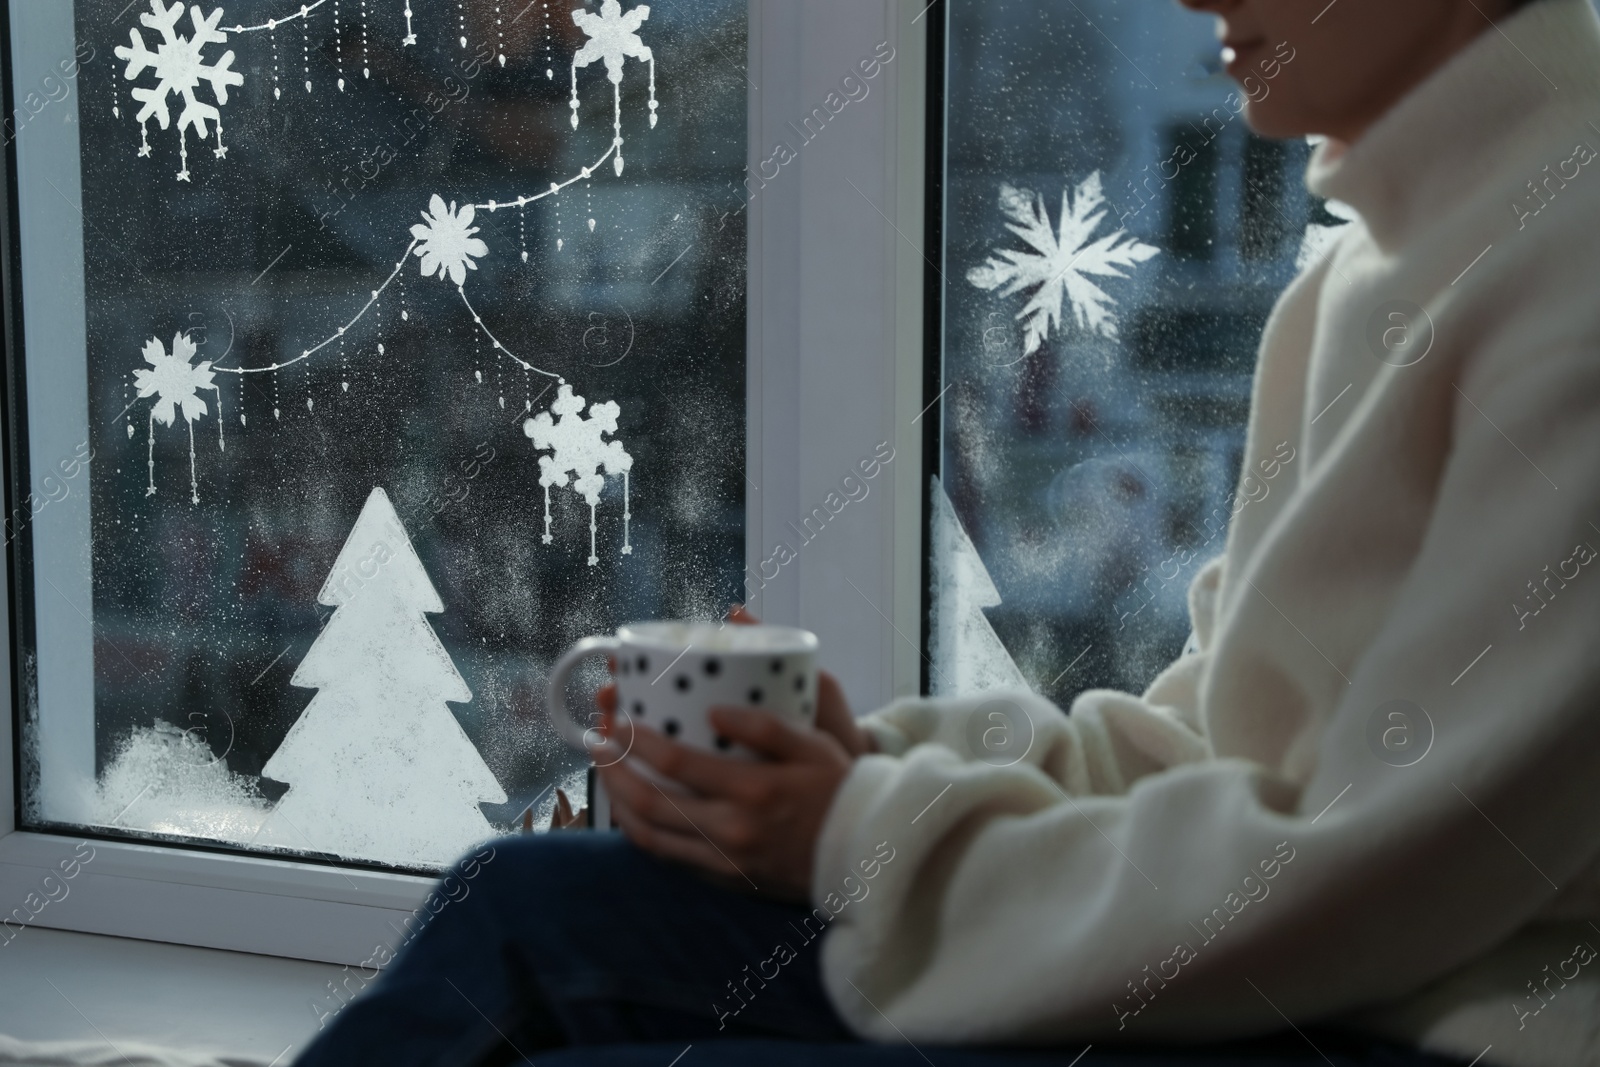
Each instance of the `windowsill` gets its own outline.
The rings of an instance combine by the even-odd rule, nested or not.
[[[421,876],[334,867],[271,857],[176,849],[146,843],[96,840],[91,855],[75,868],[70,866],[77,847],[71,837],[23,831],[0,837],[0,897],[18,902],[50,889],[42,880],[53,871],[76,870],[60,903],[46,902],[35,924],[105,935],[350,965],[369,959],[380,945],[392,945],[419,916],[433,880]]]
[[[318,963],[41,928],[27,928],[0,950],[0,1004],[5,1005],[0,1032],[24,1041],[81,1041],[153,1045],[190,1053],[230,1054],[287,1065],[318,1031],[312,1005],[328,998],[326,983],[340,973],[340,968]]]

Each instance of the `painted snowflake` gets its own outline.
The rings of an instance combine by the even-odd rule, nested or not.
[[[458,212],[453,201],[448,206],[438,194],[431,197],[429,211],[421,212],[425,223],[413,225],[411,232],[416,241],[413,253],[421,258],[421,274],[425,277],[437,275],[441,280],[447,276],[458,287],[464,284],[467,269],[477,270],[472,258],[486,255],[489,249],[482,240],[474,237],[479,228],[472,225],[476,209],[470,204],[464,205]]]
[[[202,361],[194,366],[190,362],[197,353],[197,346],[184,334],[180,332],[174,335],[171,354],[155,336],[146,341],[142,353],[150,368],[138,368],[133,372],[139,398],[158,397],[151,408],[152,419],[164,426],[171,426],[180,411],[186,422],[202,418],[208,411],[206,403],[197,393],[203,389],[216,389],[210,361]]]
[[[624,477],[625,521],[631,517],[626,501],[628,474],[634,462],[619,440],[602,440],[617,431],[620,406],[613,401],[590,405],[587,418],[582,417],[586,402],[582,396],[575,395],[570,385],[563,382],[549,411],[525,420],[523,430],[538,451],[550,450],[552,454],[539,456],[540,484],[544,489],[545,505],[543,543],[551,543],[549,501],[549,489],[567,487],[570,475],[573,489],[582,496],[591,509],[591,550],[588,564],[598,564],[594,541],[596,525],[594,515],[607,475]],[[626,533],[623,554],[632,554]]]
[[[140,398],[156,398],[150,409],[147,439],[149,482],[146,495],[155,494],[153,447],[153,425],[171,426],[180,414],[187,425],[189,434],[192,502],[198,503],[193,432],[193,423],[208,414],[207,404],[199,394],[204,389],[216,393],[218,403],[219,447],[223,448],[219,387],[215,384],[211,361],[191,362],[197,353],[197,347],[183,332],[177,332],[174,337],[170,354],[156,337],[149,338],[141,351],[149,367],[134,370],[134,382]]]
[[[1118,336],[1117,321],[1111,309],[1117,302],[1086,276],[1125,278],[1124,271],[1155,256],[1160,250],[1128,236],[1123,229],[1091,242],[1106,214],[1100,171],[1096,171],[1079,185],[1075,195],[1064,189],[1059,236],[1053,231],[1043,196],[1002,184],[999,197],[1000,210],[1009,220],[1007,228],[1025,241],[1031,250],[1004,249],[967,273],[969,283],[989,291],[1005,286],[1002,296],[1037,288],[1017,318],[1025,322],[1024,356],[1034,353],[1061,323],[1064,304],[1070,300],[1078,328],[1113,340]]]
[[[138,29],[130,29],[131,45],[114,48],[115,56],[126,61],[125,80],[134,81],[149,66],[157,77],[154,88],[136,87],[130,91],[133,98],[143,104],[136,117],[140,123],[142,143],[139,156],[150,156],[146,124],[153,115],[163,131],[172,123],[167,101],[169,95],[182,98],[183,108],[177,121],[183,165],[176,178],[189,181],[185,132],[192,127],[203,141],[208,135],[208,120],[216,124],[217,146],[213,153],[221,159],[228,150],[221,143],[221,115],[217,107],[197,99],[196,91],[202,80],[208,82],[218,104],[227,104],[229,87],[243,84],[243,75],[229,69],[235,54],[229,49],[213,65],[207,65],[202,54],[207,44],[227,42],[226,34],[216,29],[224,10],[217,7],[209,17],[204,17],[198,4],[189,10],[194,35],[186,39],[178,34],[177,25],[184,11],[181,0],[166,9],[160,0],[149,0],[152,10],[140,15],[141,24],[161,34],[154,52],[148,50]]]
[[[610,81],[617,86],[621,84],[625,59],[630,57],[646,60],[652,59],[652,52],[643,42],[638,32],[642,23],[649,18],[650,7],[640,4],[624,14],[618,0],[604,0],[599,16],[580,8],[571,12],[574,21],[590,38],[576,54],[573,61],[574,67],[585,67],[598,60],[603,60]]]
[[[572,11],[573,21],[589,38],[574,56],[571,67],[572,87],[570,102],[572,128],[578,128],[580,103],[577,92],[577,70],[603,60],[608,79],[614,86],[614,112],[613,165],[619,177],[624,171],[620,117],[620,90],[626,58],[633,57],[649,64],[649,124],[654,129],[658,120],[655,90],[655,64],[652,50],[644,44],[638,32],[641,25],[649,17],[650,7],[640,4],[623,14],[619,0],[604,0],[599,16],[581,8]]]

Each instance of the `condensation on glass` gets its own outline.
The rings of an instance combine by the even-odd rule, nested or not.
[[[733,0],[642,6],[630,2],[325,0],[191,7],[157,0],[80,0],[75,4],[12,4],[7,39],[14,79],[24,357],[9,394],[24,446],[13,458],[18,507],[5,527],[17,548],[24,824],[423,868],[447,863],[487,836],[548,814],[557,785],[581,795],[582,764],[545,721],[541,688],[550,662],[573,640],[639,617],[708,616],[737,595],[743,563],[745,239],[735,191],[745,169],[746,4]]]
[[[1320,255],[1347,216],[1307,194],[1301,178],[1309,147],[1252,136],[1241,115],[1246,94],[1261,99],[1295,53],[1286,43],[1265,61],[1242,91],[1221,71],[1212,21],[1172,5],[1130,0],[949,0],[947,17],[941,343],[943,399],[939,471],[931,481],[930,689],[947,694],[1024,684],[1064,705],[1088,686],[1140,690],[1181,651],[1189,634],[1185,590],[1200,565],[1220,553],[1241,472],[1252,368],[1259,335],[1274,300],[1303,264]]]

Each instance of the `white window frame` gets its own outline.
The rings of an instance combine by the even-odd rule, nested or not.
[[[749,0],[749,164],[754,174],[780,141],[798,152],[748,203],[747,575],[757,575],[780,541],[798,551],[769,581],[752,581],[751,607],[769,620],[807,626],[821,636],[824,665],[838,674],[859,712],[919,690],[921,649],[923,332],[926,58],[927,0]],[[408,916],[423,905],[433,881],[418,876],[133,842],[89,839],[94,858],[75,869],[66,896],[38,907],[32,925],[354,965],[401,940]],[[83,855],[76,835],[17,831],[15,726],[0,735],[0,915],[44,899],[43,878]],[[894,60],[809,143],[802,145],[793,126],[826,100],[883,41],[894,49]],[[895,449],[893,461],[808,544],[794,531],[882,442]],[[55,231],[62,285],[81,287],[81,224],[63,202],[67,232]],[[63,0],[0,0],[0,18],[65,19],[70,43],[71,5]],[[23,326],[32,341],[55,293],[37,281],[22,293]],[[83,322],[67,323],[52,334],[52,349],[80,355],[56,362],[83,374]],[[16,57],[11,84],[38,82],[54,58],[43,48]],[[12,617],[0,612],[0,689],[13,698]],[[8,256],[0,256],[0,279],[8,295],[18,292]],[[76,144],[63,151],[64,173],[76,174]],[[9,604],[9,567],[0,569],[0,603]],[[0,173],[0,193],[13,202],[10,174]],[[0,211],[0,238],[10,247],[9,219]],[[76,92],[54,108],[77,108]]]

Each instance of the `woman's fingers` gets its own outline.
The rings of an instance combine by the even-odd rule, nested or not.
[[[615,806],[628,809],[638,818],[660,829],[674,832],[717,836],[726,831],[734,813],[730,806],[723,802],[678,791],[669,785],[665,788],[630,766],[631,759],[598,769]]]
[[[835,717],[842,716],[845,720],[853,723],[854,719],[841,685],[836,677],[828,671],[819,670],[817,675],[818,693],[818,719],[820,723],[824,717]]]
[[[773,772],[771,765],[700,750],[668,738],[649,727],[638,727],[635,733],[632,754],[665,776],[683,784],[702,796],[747,801],[762,793]]]
[[[837,743],[818,731],[796,729],[768,710],[742,708],[711,708],[711,725],[722,736],[768,758],[766,762],[754,762],[700,750],[671,739],[648,727],[635,726],[631,756],[704,796],[747,801],[763,796],[768,791],[775,768],[771,764],[816,759],[823,747]]]
[[[659,856],[708,870],[733,876],[742,876],[742,872],[706,838],[700,835],[679,833],[659,827],[644,820],[625,808],[618,807],[614,812],[619,826],[627,837],[640,848]]]
[[[712,724],[719,734],[777,762],[791,762],[803,760],[815,755],[827,736],[814,730],[799,730],[771,712],[754,708],[720,707],[711,709],[710,716]]]
[[[861,729],[849,707],[841,686],[837,679],[829,672],[818,671],[818,698],[816,716],[816,727],[832,736],[842,744],[848,754],[854,757],[873,751],[873,746],[870,736]]]
[[[612,800],[613,817],[630,840],[645,850],[662,857],[689,864],[716,874],[738,878],[741,883],[757,888],[733,857],[742,857],[762,842],[758,822],[728,803],[670,793],[623,765],[601,771]]]
[[[609,714],[615,712],[617,704],[617,689],[615,683],[607,683],[597,691],[595,701],[598,708],[604,713]]]
[[[803,900],[810,884],[815,843],[831,800],[850,769],[851,760],[839,741],[820,731],[796,728],[772,713],[756,709],[716,708],[711,711],[712,726],[721,734],[769,758],[759,761],[729,757],[688,747],[647,727],[635,727],[634,750],[626,759],[599,769],[619,824],[631,840],[649,852],[723,875],[738,874],[748,885],[759,879],[761,890]]]

